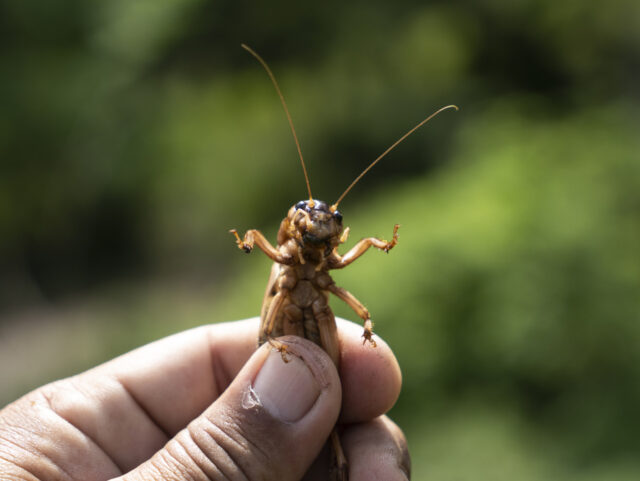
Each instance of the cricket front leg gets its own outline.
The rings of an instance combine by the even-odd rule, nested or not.
[[[349,305],[364,322],[364,331],[362,336],[364,339],[363,344],[367,342],[367,341],[371,343],[372,347],[378,346],[373,338],[373,324],[370,318],[370,314],[364,305],[346,289],[339,287],[332,283],[327,289]]]
[[[362,239],[351,249],[347,253],[342,256],[335,254],[333,260],[329,266],[333,269],[337,269],[342,268],[350,264],[361,256],[372,246],[384,251],[387,252],[393,248],[398,242],[398,233],[399,225],[395,224],[393,232],[393,236],[391,241],[387,241],[373,237]]]
[[[231,229],[229,232],[235,236],[238,248],[245,251],[246,253],[250,253],[253,249],[254,245],[256,245],[272,260],[281,264],[290,264],[292,260],[291,256],[282,253],[268,241],[260,231],[253,229],[249,230],[245,233],[244,238],[240,237],[236,229]]]

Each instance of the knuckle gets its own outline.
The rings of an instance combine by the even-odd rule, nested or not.
[[[267,432],[262,433],[259,428],[252,426],[251,432],[247,432],[242,423],[232,415],[228,415],[219,420],[204,416],[189,425],[186,430],[189,441],[184,443],[184,447],[192,461],[198,465],[201,471],[212,479],[217,479],[239,481],[248,481],[256,479],[270,479],[268,475],[276,472],[276,467],[268,448],[272,445]]]
[[[399,467],[409,480],[410,479],[411,467],[411,460],[407,440],[405,435],[401,428],[387,416],[383,416],[381,419],[391,434],[396,445]]]
[[[155,480],[161,479],[167,481],[208,481],[213,478],[208,477],[203,471],[194,468],[193,464],[189,458],[174,452],[175,447],[177,443],[169,443],[166,448],[157,453],[149,462],[141,476],[142,479]]]

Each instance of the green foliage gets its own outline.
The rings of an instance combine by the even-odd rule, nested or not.
[[[339,276],[340,283],[369,298],[368,305],[379,321],[377,329],[397,351],[407,380],[398,413],[409,422],[418,399],[434,405],[437,413],[470,397],[513,402],[520,414],[554,442],[565,442],[564,450],[586,464],[596,451],[637,449],[638,403],[637,375],[640,310],[640,265],[636,248],[640,243],[640,222],[637,215],[640,187],[637,162],[638,140],[624,111],[615,108],[588,112],[560,120],[529,121],[500,109],[482,116],[481,123],[491,126],[482,138],[474,130],[463,133],[451,170],[435,179],[418,180],[379,193],[358,218],[359,231],[382,233],[389,230],[391,218],[403,224],[402,241],[389,260],[370,257]]]
[[[314,196],[331,202],[368,163],[402,134],[441,105],[457,103],[462,111],[444,113],[402,144],[358,185],[340,206],[354,241],[367,235],[390,237],[395,222],[402,224],[400,243],[388,256],[374,251],[333,277],[369,307],[379,333],[396,352],[404,373],[404,391],[392,414],[410,436],[416,479],[504,479],[629,480],[638,478],[640,376],[640,179],[637,76],[640,50],[638,2],[619,0],[597,8],[587,2],[534,0],[514,2],[379,2],[303,5],[292,2],[244,4],[190,0],[10,2],[0,7],[3,61],[0,65],[0,324],[8,344],[0,344],[0,366],[19,354],[9,340],[20,339],[29,362],[0,381],[5,402],[32,386],[85,367],[154,338],[201,323],[257,315],[270,265],[259,253],[242,257],[227,230],[260,227],[271,239],[289,206],[307,194],[284,113],[263,70],[238,44],[246,41],[269,61],[287,98],[310,172]],[[55,342],[59,358],[39,349],[43,342]],[[35,308],[51,321],[24,321]],[[354,319],[353,312],[334,302],[336,313]]]

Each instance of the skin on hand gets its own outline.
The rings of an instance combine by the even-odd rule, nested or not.
[[[298,362],[286,368],[303,384],[308,377],[310,396],[301,412],[273,410],[266,392],[286,391],[286,384],[270,390],[264,386],[268,368],[279,376],[281,360],[274,364],[268,346],[255,350],[258,319],[203,326],[151,343],[83,373],[36,389],[0,411],[0,472],[13,474],[18,479],[111,479],[132,471],[123,479],[208,479],[240,473],[248,479],[324,479],[328,463],[319,432],[328,435],[336,418],[344,425],[342,439],[350,462],[351,480],[380,479],[408,479],[409,463],[404,435],[384,414],[393,406],[400,392],[401,376],[397,361],[384,341],[380,340],[376,349],[361,344],[361,326],[338,319],[341,348],[340,378],[327,354],[308,341],[296,337],[291,343]],[[251,405],[249,394],[255,390],[264,402]],[[294,463],[286,461],[298,450]]]

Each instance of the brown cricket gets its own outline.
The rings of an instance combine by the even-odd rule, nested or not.
[[[261,322],[258,345],[268,342],[282,353],[283,359],[287,363],[286,345],[275,339],[280,336],[295,335],[308,339],[322,347],[329,355],[339,369],[340,351],[335,317],[329,305],[329,298],[331,293],[347,303],[364,322],[363,343],[369,342],[372,347],[377,347],[372,332],[373,324],[368,311],[364,305],[347,290],[335,284],[328,271],[346,267],[357,259],[373,246],[387,253],[398,243],[398,224],[394,226],[391,242],[373,237],[362,239],[344,255],[338,254],[338,246],[347,240],[349,228],[343,228],[343,218],[337,208],[340,202],[353,187],[374,165],[408,136],[439,113],[450,108],[459,109],[454,105],[448,105],[438,110],[422,121],[394,143],[364,170],[332,205],[312,197],[309,179],[297,136],[285,101],[274,75],[264,60],[245,44],[241,45],[260,62],[269,76],[279,96],[289,122],[297,148],[305,177],[309,199],[298,202],[290,208],[286,217],[282,220],[277,236],[277,247],[273,246],[260,231],[251,228],[242,239],[234,228],[230,232],[235,236],[238,247],[249,254],[256,245],[274,262],[261,309]],[[332,479],[342,481],[348,480],[348,464],[341,446],[338,431],[334,428],[330,436],[333,455]]]

